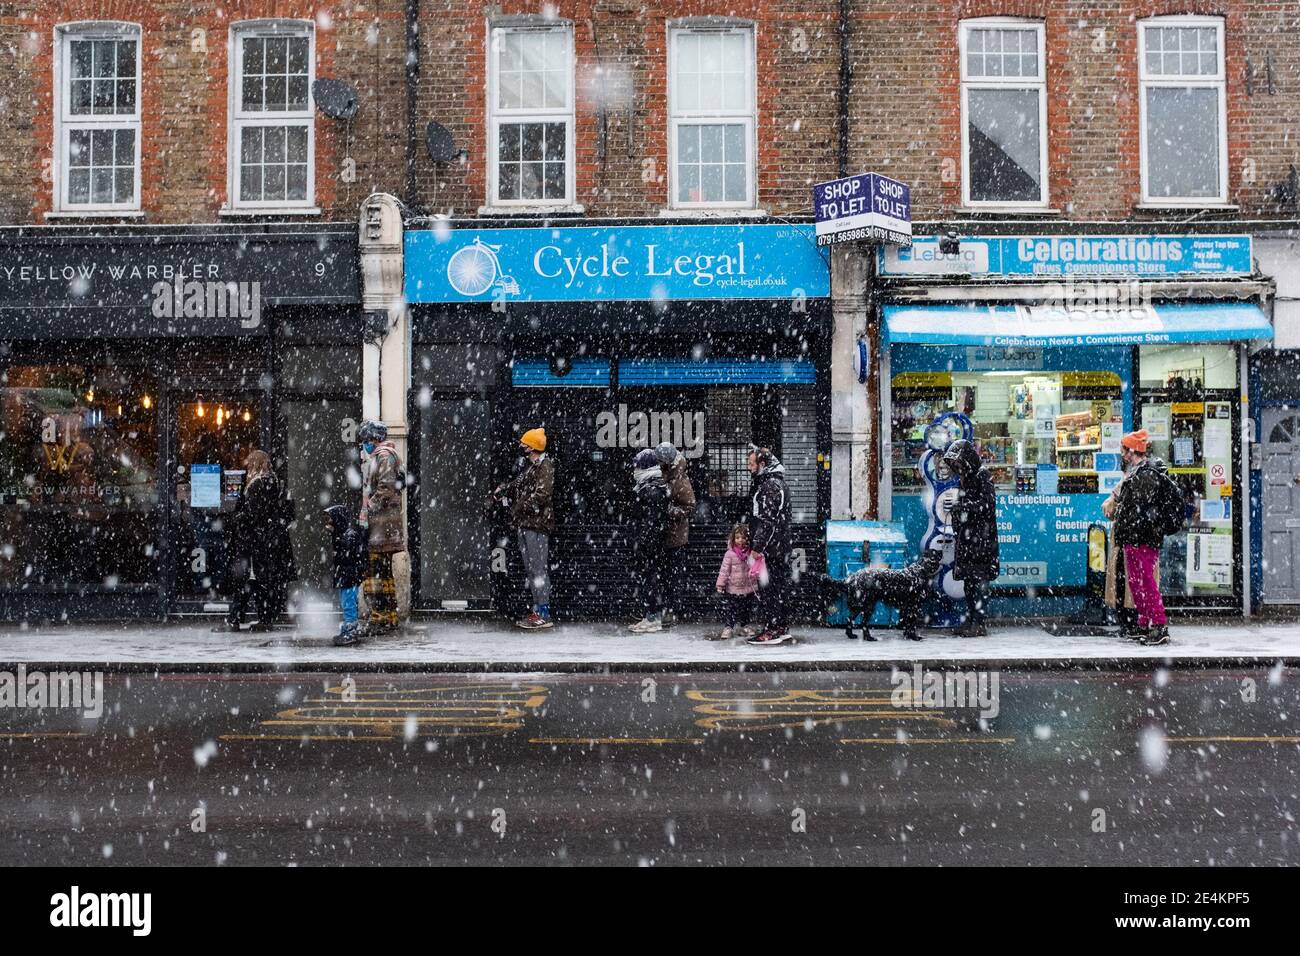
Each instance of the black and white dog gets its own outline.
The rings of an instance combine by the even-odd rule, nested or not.
[[[878,640],[869,631],[869,623],[879,601],[898,609],[903,636],[910,640],[922,640],[916,629],[921,621],[921,609],[926,599],[933,591],[933,582],[942,561],[942,551],[931,548],[924,551],[917,561],[901,569],[865,568],[852,574],[844,581],[827,580],[828,602],[833,602],[842,596],[846,599],[848,610],[845,635],[855,639],[854,622],[860,614],[862,638],[869,641]]]

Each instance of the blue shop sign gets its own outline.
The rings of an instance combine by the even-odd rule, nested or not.
[[[1176,236],[1138,235],[1001,236],[997,237],[961,237],[958,252],[940,252],[938,237],[915,238],[910,248],[883,247],[878,254],[881,275],[940,275],[1132,278],[1196,275],[1245,276],[1253,272],[1251,237],[1244,235],[1198,235]]]
[[[813,226],[798,224],[755,224],[716,226],[637,226],[412,230],[405,235],[405,293],[410,303],[609,301],[655,301],[715,299],[771,299],[829,296],[829,265],[816,248]]]

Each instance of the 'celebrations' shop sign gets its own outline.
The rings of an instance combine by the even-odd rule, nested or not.
[[[913,275],[1149,277],[1176,276],[1242,276],[1252,274],[1251,237],[1243,235],[1065,235],[1047,236],[961,237],[956,251],[942,251],[939,237],[915,238],[911,247],[883,247],[878,254],[881,275]]]

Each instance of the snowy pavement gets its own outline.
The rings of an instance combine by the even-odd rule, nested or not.
[[[782,669],[867,667],[896,662],[972,662],[1026,666],[1166,661],[1189,667],[1219,663],[1300,661],[1300,621],[1197,620],[1195,624],[1172,623],[1172,642],[1164,647],[1144,647],[1114,636],[1053,634],[1033,624],[993,624],[987,639],[961,639],[930,630],[922,642],[904,641],[896,631],[876,630],[883,639],[876,643],[846,640],[841,629],[807,626],[795,628],[798,642],[778,647],[753,647],[741,641],[718,642],[705,637],[716,632],[714,625],[683,625],[659,634],[637,635],[614,623],[568,623],[543,632],[523,632],[491,617],[461,616],[412,621],[402,632],[348,648],[334,648],[330,640],[335,624],[327,618],[299,619],[296,629],[264,634],[213,634],[210,622],[142,623],[47,626],[0,625],[0,664],[103,666],[136,670],[279,670],[338,669],[508,671],[634,669],[750,669],[774,665]]]

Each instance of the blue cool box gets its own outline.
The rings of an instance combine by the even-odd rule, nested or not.
[[[828,521],[826,531],[827,573],[834,580],[846,580],[849,574],[868,566],[903,568],[907,562],[908,542],[901,524],[860,520]],[[895,626],[898,622],[898,612],[880,603],[868,624],[875,626]],[[827,614],[826,622],[828,626],[843,626],[847,619],[847,607],[841,597],[835,609]],[[867,562],[863,561],[865,543]]]

